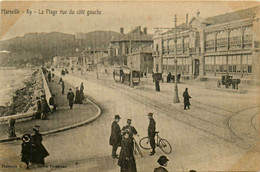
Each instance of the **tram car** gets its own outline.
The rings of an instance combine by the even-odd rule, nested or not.
[[[115,69],[114,69],[113,73],[113,77],[116,82],[120,82],[123,83],[123,78],[124,76],[123,69],[117,68]]]
[[[113,77],[116,82],[120,82],[125,84],[130,85],[131,81],[130,78],[131,80],[131,70],[127,68],[116,68],[118,69],[114,69],[113,76]],[[138,85],[140,82],[140,71],[134,70],[132,70],[132,79],[133,85]]]

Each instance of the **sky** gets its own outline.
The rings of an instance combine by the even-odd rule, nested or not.
[[[91,31],[100,30],[120,31],[120,27],[124,27],[125,34],[137,26],[148,27],[148,33],[154,33],[154,27],[174,27],[174,15],[177,14],[177,23],[180,24],[185,22],[186,13],[188,13],[190,19],[194,16],[196,16],[196,11],[200,10],[200,16],[204,18],[213,16],[236,10],[255,6],[260,4],[257,2],[171,2],[167,1],[133,2],[78,2],[80,1],[74,2],[71,1],[67,2],[32,2],[28,4],[13,2],[9,2],[1,3],[1,10],[6,9],[20,9],[20,15],[14,14],[10,15],[1,13],[1,40],[5,40],[17,36],[22,36],[27,33],[36,32],[51,32],[56,31],[73,34],[80,32],[86,33]],[[67,14],[61,15],[59,10],[69,10],[71,9],[76,12],[78,10],[85,10],[85,12],[89,10],[96,11],[96,10],[101,11],[102,14],[86,16],[88,15]],[[58,14],[54,16],[51,14],[46,14],[46,9],[57,10]],[[26,14],[27,9],[37,12],[30,15]],[[39,14],[39,10],[43,10],[45,14]]]

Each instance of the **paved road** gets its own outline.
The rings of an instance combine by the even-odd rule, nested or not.
[[[152,94],[142,90],[135,90],[141,93],[146,92],[142,95],[136,94],[127,91],[128,87],[120,84],[121,90],[117,86],[111,85],[108,81],[108,86],[104,85],[103,81],[94,82],[90,80],[79,79],[71,76],[67,76],[63,79],[74,85],[78,85],[83,81],[86,89],[85,93],[101,106],[103,111],[102,117],[93,123],[76,129],[46,137],[44,137],[44,143],[50,152],[51,156],[46,159],[47,165],[62,165],[67,166],[64,171],[120,171],[116,161],[110,157],[111,152],[111,148],[108,144],[111,123],[115,114],[119,114],[122,118],[120,122],[121,127],[125,125],[127,118],[133,118],[133,124],[138,130],[140,137],[146,136],[148,121],[146,114],[154,111],[154,115],[160,135],[170,141],[173,146],[173,153],[167,156],[170,160],[168,167],[168,171],[178,171],[194,169],[203,171],[236,169],[238,163],[246,157],[252,166],[243,165],[249,170],[254,170],[259,169],[254,162],[260,157],[258,153],[254,154],[253,159],[247,154],[249,148],[241,146],[224,134],[224,138],[219,137],[223,132],[215,134],[199,129],[200,125],[210,127],[211,125],[205,123],[210,120],[209,115],[211,115],[211,120],[213,129],[208,129],[212,132],[216,126],[216,133],[221,128],[225,126],[219,121],[215,121],[216,117],[211,114],[207,114],[203,109],[207,108],[210,111],[215,110],[205,105],[201,111],[206,113],[204,122],[198,123],[203,120],[190,117],[193,111],[182,112],[182,105],[178,104],[167,112],[168,106],[163,110],[156,105],[151,96]],[[136,157],[138,171],[152,171],[157,165],[156,161],[159,156],[164,154],[158,149],[156,155],[151,157],[149,155],[149,151],[144,151],[145,158]],[[17,156],[17,152],[19,152],[19,143],[11,143],[9,144],[0,145],[2,148],[5,147],[12,151],[11,158],[15,160],[12,162],[19,162]],[[148,103],[145,99],[140,99],[145,96],[151,99]],[[180,120],[180,114],[185,118],[185,122]],[[159,97],[162,93],[152,93]],[[61,170],[57,168],[48,170]],[[192,125],[195,120],[198,120],[194,125]],[[198,108],[194,112],[199,112]],[[193,92],[198,90],[194,88]]]

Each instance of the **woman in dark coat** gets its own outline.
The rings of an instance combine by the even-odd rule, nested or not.
[[[34,150],[35,150],[33,153],[33,160],[32,162],[36,164],[40,164],[44,165],[45,163],[44,158],[48,156],[49,156],[49,154],[47,150],[45,148],[42,143],[42,136],[39,132],[39,126],[35,126],[33,129],[35,132],[33,136],[32,134],[32,145],[34,146]]]
[[[76,87],[75,98],[75,102],[73,103],[78,104],[80,104],[81,101],[80,92],[78,89],[78,87]]]
[[[121,149],[119,157],[118,164],[121,168],[120,171],[123,172],[135,172],[137,171],[136,166],[135,157],[134,159],[133,150],[133,144],[132,140],[129,136],[129,132],[127,131],[123,137],[122,140],[121,145]]]
[[[189,110],[190,109],[189,105],[190,107],[190,103],[189,99],[191,98],[188,93],[188,89],[187,87],[183,93],[184,101],[184,109],[185,111],[187,106]]]
[[[26,169],[29,169],[29,162],[31,162],[32,158],[32,151],[31,136],[30,134],[25,134],[22,136],[22,140],[23,142],[21,146],[22,147],[21,152],[21,162],[24,162],[26,165]]]
[[[82,100],[84,99],[84,86],[82,82],[80,88],[80,93],[81,103],[79,104],[82,104]]]

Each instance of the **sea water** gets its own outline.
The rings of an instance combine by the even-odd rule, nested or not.
[[[11,103],[14,91],[18,89],[23,86],[23,81],[27,78],[29,77],[32,72],[33,71],[29,69],[25,69],[7,68],[0,68],[0,106],[6,106],[10,101]]]

